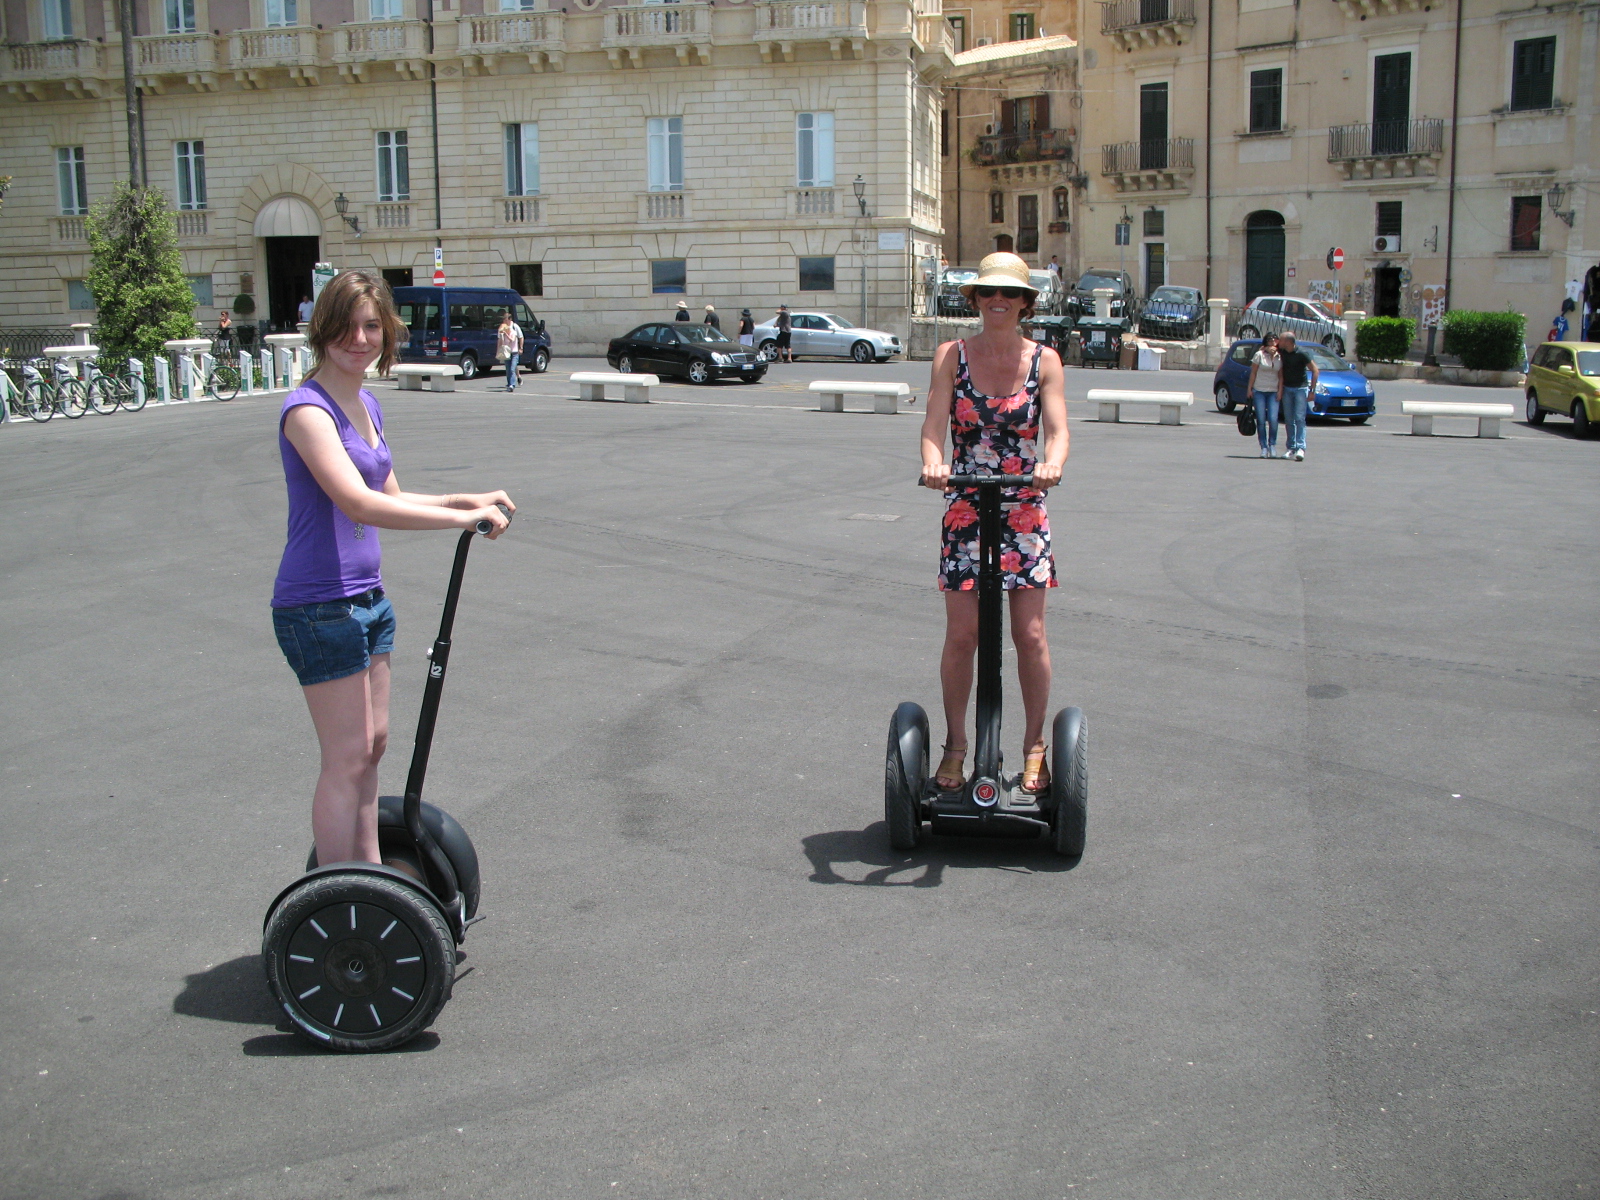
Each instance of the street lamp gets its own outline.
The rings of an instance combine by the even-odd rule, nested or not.
[[[866,183],[863,177],[859,174],[853,179],[852,188],[862,216],[867,216],[867,209],[865,201]]]
[[[347,215],[350,202],[342,191],[334,199],[334,206],[337,214],[358,237],[361,233],[359,218]]]
[[[1565,188],[1561,183],[1557,182],[1548,191],[1546,197],[1552,214],[1562,220],[1569,228],[1573,226],[1575,218],[1575,208],[1563,211],[1561,207],[1566,195]]]

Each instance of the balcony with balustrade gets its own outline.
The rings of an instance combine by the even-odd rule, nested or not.
[[[495,202],[499,224],[509,226],[526,226],[542,224],[544,215],[541,197],[535,195],[506,196]]]
[[[652,222],[685,220],[691,216],[690,195],[683,191],[660,191],[639,194],[639,220]]]
[[[1118,193],[1178,192],[1190,190],[1194,173],[1194,138],[1170,138],[1155,140],[1145,140],[1103,145],[1101,174],[1113,182]]]
[[[372,69],[377,64],[390,64],[402,78],[423,79],[427,76],[427,44],[426,23],[419,20],[352,22],[339,25],[333,31],[334,51],[331,58],[342,80],[362,83],[370,78]]]
[[[75,244],[87,242],[86,217],[82,215],[67,215],[54,218],[55,241],[62,244]]]
[[[1148,47],[1181,45],[1188,41],[1196,24],[1195,0],[1109,0],[1101,3],[1101,32],[1122,50],[1131,51]]]
[[[218,39],[209,34],[186,33],[134,37],[135,82],[141,92],[160,96],[171,85],[187,86],[198,92],[216,91],[218,87],[217,62]]]
[[[1335,0],[1343,14],[1350,19],[1365,20],[1370,17],[1394,15],[1404,12],[1418,12],[1425,11],[1431,0]]]
[[[326,65],[321,56],[320,31],[314,27],[301,26],[240,30],[229,36],[229,64],[237,81],[247,88],[263,88],[268,86],[268,72],[286,71],[291,83],[301,86],[314,86],[321,82],[321,71]]]
[[[1067,161],[1073,158],[1072,134],[1066,129],[1045,128],[1021,132],[1007,132],[980,136],[971,153],[973,163],[980,166],[988,166],[1047,161]]]
[[[1390,121],[1329,127],[1328,159],[1347,181],[1435,176],[1443,148],[1443,120],[1439,118],[1420,118],[1406,121]]]
[[[613,68],[643,68],[646,50],[669,49],[675,52],[679,65],[709,64],[711,59],[713,8],[709,2],[689,2],[623,5],[603,10],[605,23],[601,43]]]
[[[833,59],[862,58],[868,33],[864,0],[760,0],[753,8],[755,23],[754,39],[764,62],[794,61],[796,45],[826,43]]]
[[[73,98],[98,98],[104,93],[108,78],[105,49],[100,43],[85,41],[49,41],[5,46],[0,61],[0,80],[14,98],[26,100],[46,100],[53,84]]]
[[[176,211],[174,216],[177,235],[181,238],[196,238],[208,236],[208,212],[204,209],[189,209]]]
[[[559,11],[546,12],[510,12],[465,18],[460,28],[460,53],[469,74],[495,75],[503,61],[523,56],[534,72],[563,71],[565,55],[564,14]]]
[[[791,188],[789,209],[792,215],[808,217],[831,217],[840,211],[837,189],[828,187]]]

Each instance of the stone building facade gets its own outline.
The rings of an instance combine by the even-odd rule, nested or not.
[[[207,322],[242,293],[255,295],[259,317],[285,321],[317,262],[383,268],[394,282],[430,283],[438,247],[449,284],[516,285],[550,326],[559,353],[588,351],[679,301],[768,315],[779,302],[825,307],[866,323],[901,330],[921,279],[918,262],[941,238],[938,80],[951,63],[952,33],[935,0],[731,0],[629,5],[583,0],[552,10],[541,0],[504,0],[509,11],[486,12],[477,0],[308,0],[141,0],[134,47],[150,179],[178,206],[180,244]],[[93,316],[80,283],[88,267],[82,212],[128,173],[120,40],[110,0],[4,0],[6,47],[0,50],[0,159],[14,179],[0,216],[0,325],[56,325]]]

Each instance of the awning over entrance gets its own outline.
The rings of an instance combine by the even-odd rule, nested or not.
[[[269,201],[259,212],[254,222],[254,237],[321,237],[322,225],[319,214],[307,201],[295,196],[280,196]]]

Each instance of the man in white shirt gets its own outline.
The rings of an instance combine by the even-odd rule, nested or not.
[[[1046,270],[1054,274],[1058,280],[1061,276],[1061,267],[1058,260],[1058,256],[1052,255],[1050,261],[1046,266]]]
[[[311,319],[312,313],[314,309],[314,305],[311,296],[306,295],[298,307],[298,321],[301,323],[308,323]]]

